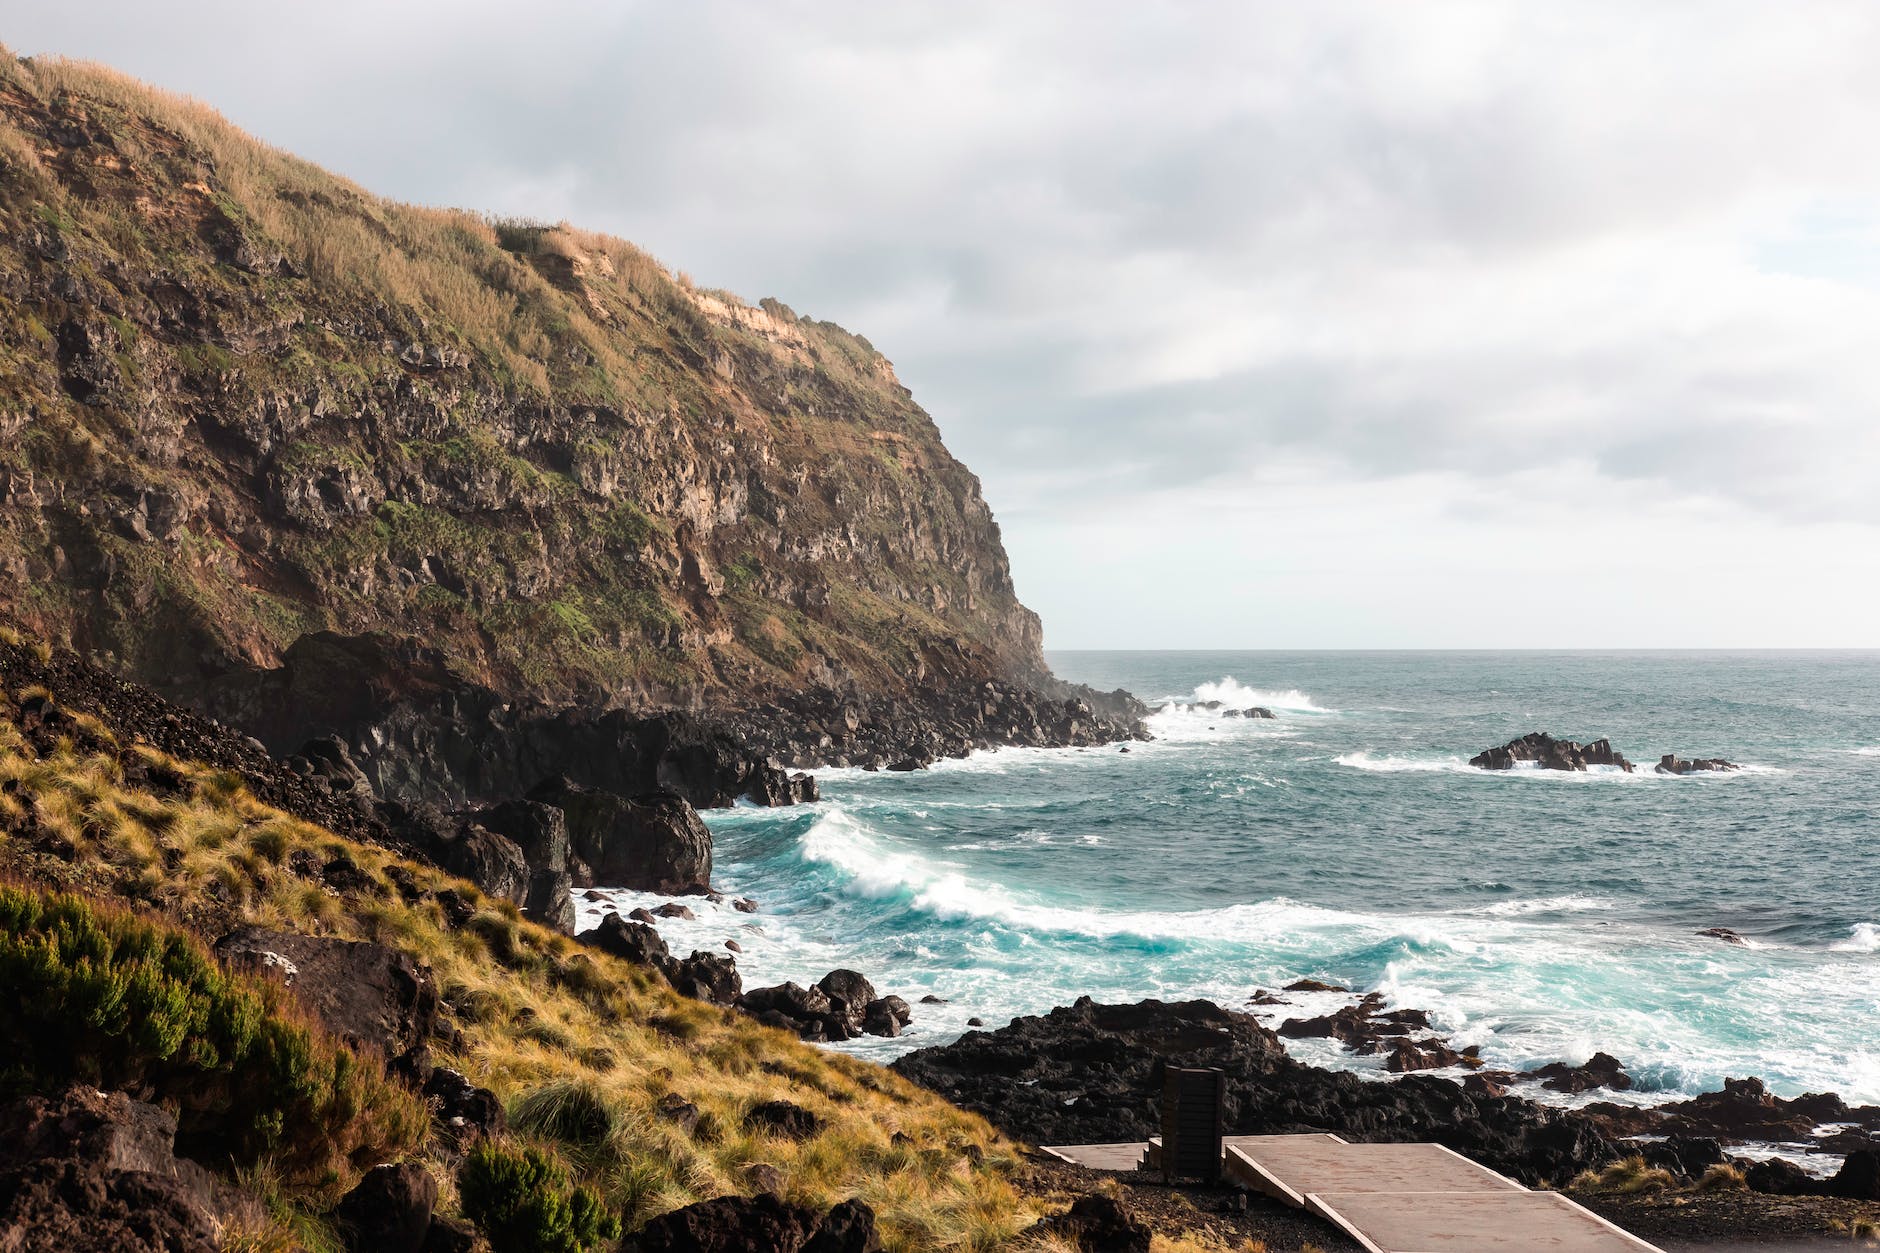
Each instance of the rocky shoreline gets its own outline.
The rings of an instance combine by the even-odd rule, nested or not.
[[[1204,1001],[1103,1005],[1086,998],[1041,1016],[1021,1017],[999,1030],[969,1032],[952,1043],[907,1053],[892,1068],[1033,1144],[1139,1141],[1160,1133],[1161,1071],[1166,1067],[1215,1067],[1226,1073],[1225,1127],[1230,1134],[1334,1133],[1364,1141],[1434,1141],[1532,1186],[1559,1186],[1635,1157],[1674,1184],[1695,1185],[1718,1167],[1751,1192],[1880,1202],[1880,1107],[1851,1107],[1831,1093],[1780,1099],[1755,1078],[1726,1081],[1723,1090],[1651,1108],[1597,1101],[1572,1110],[1508,1093],[1509,1085],[1531,1082],[1565,1094],[1630,1087],[1622,1065],[1604,1053],[1577,1067],[1558,1063],[1523,1074],[1477,1072],[1462,1080],[1408,1072],[1386,1081],[1309,1065],[1290,1057],[1281,1038],[1333,1037],[1362,1052],[1383,1040],[1393,1049],[1428,1019],[1417,1010],[1380,1011],[1369,997],[1335,1014],[1285,1020],[1276,1033],[1253,1016]],[[1804,1143],[1841,1159],[1831,1175],[1814,1175],[1782,1157],[1736,1155],[1732,1148]],[[1392,1066],[1395,1071],[1431,1069],[1473,1059],[1427,1037],[1411,1044],[1425,1064]],[[1826,1140],[1814,1134],[1825,1124],[1840,1128]],[[1322,985],[1300,985],[1299,991],[1339,991]]]

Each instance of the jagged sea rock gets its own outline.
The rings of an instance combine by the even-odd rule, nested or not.
[[[1594,766],[1615,767],[1627,773],[1635,772],[1634,765],[1612,748],[1609,740],[1603,738],[1586,744],[1570,740],[1559,740],[1544,732],[1531,732],[1502,746],[1486,750],[1469,761],[1470,766],[1487,770],[1509,770],[1522,763],[1531,763],[1542,769],[1561,771],[1584,771]]]
[[[1684,759],[1672,754],[1664,754],[1654,768],[1656,773],[1680,775],[1710,772],[1733,772],[1742,769],[1737,764],[1721,758],[1706,758]]]

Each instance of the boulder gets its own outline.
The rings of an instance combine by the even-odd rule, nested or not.
[[[351,1253],[423,1253],[438,1193],[437,1181],[420,1162],[380,1165],[370,1170],[336,1207],[332,1217]]]
[[[661,965],[661,970],[675,990],[687,997],[726,1007],[737,1006],[742,992],[741,978],[732,959],[722,954],[695,951],[683,960],[669,959]]]
[[[753,1197],[725,1196],[695,1203],[656,1217],[621,1244],[621,1250],[651,1253],[800,1253],[821,1224],[815,1210],[787,1203],[774,1193],[766,1192]]]
[[[676,902],[665,902],[652,911],[655,916],[669,919],[696,920],[696,913],[690,908]]]
[[[1488,770],[1509,770],[1522,763],[1532,763],[1543,769],[1562,771],[1584,771],[1594,766],[1612,766],[1631,774],[1636,767],[1612,748],[1609,740],[1603,738],[1583,745],[1572,740],[1558,740],[1544,732],[1532,732],[1500,747],[1486,750],[1469,761],[1470,766]]]
[[[355,762],[347,745],[336,736],[328,735],[309,739],[286,763],[288,768],[317,781],[336,797],[368,810],[378,799],[369,779]]]
[[[1871,1149],[1861,1149],[1847,1155],[1838,1173],[1822,1185],[1822,1190],[1826,1195],[1861,1201],[1880,1201],[1880,1154]]]
[[[852,1034],[861,1031],[868,1005],[877,999],[876,991],[868,979],[859,972],[848,969],[838,969],[827,974],[816,985],[829,999],[831,1013],[842,1018]]]
[[[1797,1108],[1798,1103],[1782,1100],[1769,1093],[1759,1078],[1725,1079],[1721,1090],[1659,1107],[1659,1113],[1667,1119],[1667,1130],[1677,1133],[1714,1137],[1729,1143],[1749,1141],[1798,1142],[1807,1140],[1816,1126],[1818,1109],[1811,1104]]]
[[[891,995],[870,1002],[865,1009],[862,1028],[869,1034],[893,1038],[899,1035],[901,1029],[910,1024],[912,1019],[911,1009],[903,998]]]
[[[1730,772],[1740,770],[1741,766],[1721,758],[1682,759],[1673,754],[1664,754],[1655,768],[1656,773],[1679,775],[1707,772]]]
[[[137,1101],[120,1092],[105,1093],[77,1083],[58,1098],[26,1096],[0,1110],[0,1167],[15,1167],[46,1158],[76,1158],[107,1170],[172,1174],[175,1168],[174,1147],[177,1125],[174,1115],[161,1107]]]
[[[655,1106],[655,1112],[662,1118],[675,1124],[688,1135],[695,1132],[701,1120],[701,1112],[698,1107],[677,1093],[669,1092],[661,1096]]]
[[[1727,944],[1740,945],[1747,945],[1744,937],[1730,928],[1722,927],[1712,927],[1701,930],[1696,933],[1700,936],[1717,939]]]
[[[594,928],[576,936],[577,941],[637,964],[657,968],[671,958],[668,946],[654,928],[641,922],[624,919],[619,914],[609,914]]]
[[[1624,1072],[1623,1064],[1609,1054],[1597,1052],[1582,1066],[1571,1067],[1559,1062],[1548,1064],[1528,1073],[1530,1078],[1542,1080],[1542,1086],[1550,1090],[1566,1093],[1579,1093],[1599,1088],[1620,1091],[1629,1089],[1634,1085],[1631,1077]]]
[[[507,1130],[505,1106],[493,1091],[473,1085],[461,1072],[443,1067],[435,1068],[422,1089],[432,1106],[434,1124],[453,1145],[461,1150],[480,1140],[499,1136]]]
[[[563,811],[555,806],[535,800],[510,800],[478,810],[472,816],[475,822],[513,841],[520,850],[530,870],[536,872],[545,870],[566,871],[571,869],[571,842],[569,828]]]
[[[802,1248],[801,1253],[880,1253],[882,1247],[873,1210],[863,1201],[853,1198],[837,1204],[823,1217],[816,1230]]]
[[[1150,1253],[1152,1231],[1114,1198],[1100,1193],[1091,1193],[1078,1198],[1066,1213],[1049,1217],[1037,1224],[1035,1230],[1065,1238],[1085,1253]]]
[[[779,1099],[760,1103],[749,1110],[745,1120],[748,1125],[773,1135],[792,1140],[806,1140],[820,1133],[823,1127],[823,1121],[811,1111],[791,1102]]]
[[[759,1017],[774,1015],[782,1021],[775,1025],[783,1025],[807,1039],[831,1038],[828,1030],[832,1023],[839,1027],[844,1020],[833,1012],[831,998],[819,988],[804,988],[793,981],[774,986],[756,989],[743,993],[738,1003],[747,1012]],[[845,1035],[832,1038],[850,1038]]]
[[[177,1178],[138,1171],[116,1171],[73,1159],[44,1160],[0,1175],[0,1246],[23,1253],[216,1253],[220,1246],[218,1225],[190,1187]]]
[[[379,944],[275,932],[249,925],[224,935],[215,945],[216,954],[231,967],[266,970],[271,959],[287,961],[297,972],[290,985],[297,999],[313,1013],[328,1030],[364,1054],[383,1058],[393,1070],[419,1080],[428,1072],[428,1042],[438,1027],[438,992],[429,968],[402,952]]]
[[[711,836],[689,803],[679,793],[661,790],[632,799],[558,779],[547,780],[530,793],[531,799],[554,805],[565,814],[573,850],[590,869],[595,882],[609,886],[674,895],[701,895],[708,892],[712,865]]]
[[[443,869],[474,884],[491,898],[520,906],[527,902],[532,874],[521,849],[513,840],[476,823],[470,823],[438,850],[437,860]]]

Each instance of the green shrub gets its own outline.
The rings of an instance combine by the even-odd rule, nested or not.
[[[9,1006],[0,1023],[0,1088],[43,1092],[73,1081],[143,1092],[177,1110],[179,1146],[200,1160],[246,1169],[267,1158],[288,1181],[321,1183],[351,1167],[368,1165],[410,1150],[422,1141],[427,1122],[423,1104],[348,1049],[296,1020],[275,986],[230,975],[194,940],[178,931],[69,895],[0,886],[0,1002]]]
[[[487,1237],[495,1253],[581,1253],[620,1238],[620,1221],[605,1208],[597,1192],[586,1186],[572,1187],[567,1169],[553,1156],[535,1147],[507,1148],[484,1141],[468,1154],[458,1172],[458,1191],[463,1212]]]

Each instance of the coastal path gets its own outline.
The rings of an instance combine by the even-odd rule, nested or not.
[[[1656,1248],[1557,1193],[1531,1190],[1438,1144],[1352,1144],[1334,1134],[1222,1137],[1224,1178],[1321,1216],[1373,1253],[1510,1253],[1545,1250],[1554,1253],[1657,1253]],[[1135,1143],[1046,1147],[1043,1151],[1090,1169],[1122,1171],[1159,1167],[1160,1140]]]

